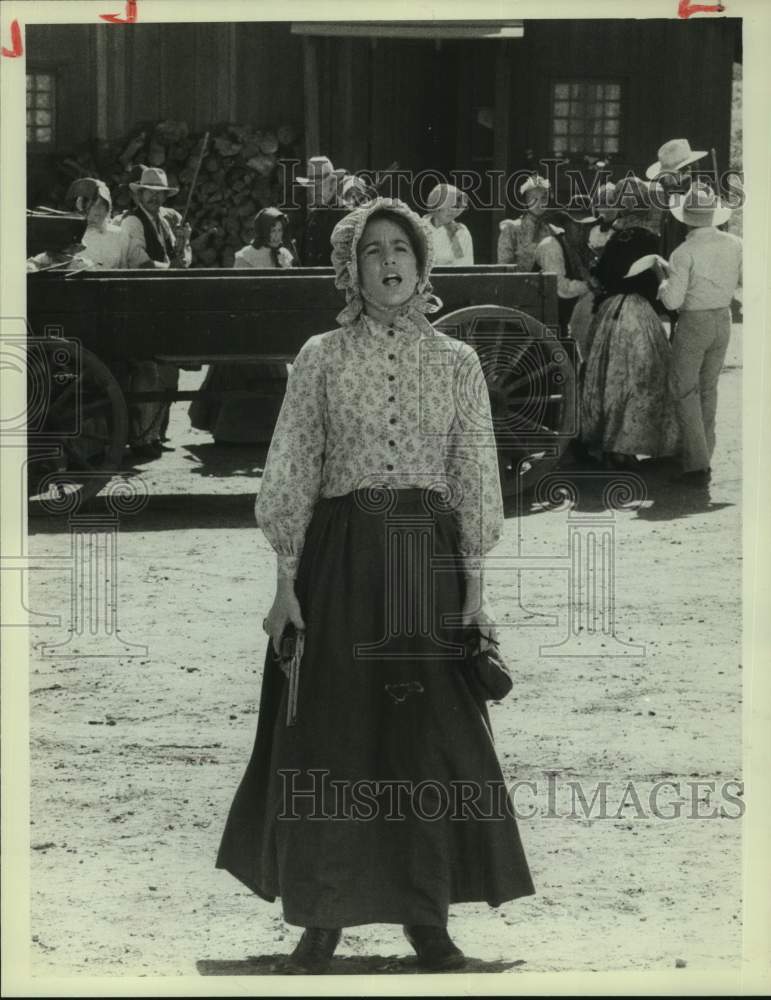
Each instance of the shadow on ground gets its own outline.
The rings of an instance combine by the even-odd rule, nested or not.
[[[183,457],[191,463],[189,471],[195,475],[222,478],[230,476],[261,478],[266,461],[269,444],[232,444],[216,443],[212,441],[199,444],[187,444],[182,447],[188,454]]]
[[[597,465],[571,465],[549,472],[525,495],[507,498],[504,509],[506,518],[528,517],[562,509],[582,513],[623,512],[647,521],[670,521],[698,514],[713,513],[735,504],[719,500],[725,489],[719,483],[702,488],[689,487],[671,480],[677,466],[665,460],[658,462],[644,462],[628,470],[604,469]],[[146,502],[136,512],[120,516],[120,532],[167,530],[171,527],[185,529],[254,528],[254,506],[256,490],[245,493],[149,493]],[[205,455],[203,467],[191,466],[190,472],[215,477],[240,476],[261,476],[262,468],[256,461],[254,447],[231,449],[205,444],[190,449],[198,457]],[[54,534],[69,530],[67,515],[51,515],[38,500],[29,504],[28,534]],[[83,504],[77,514],[97,515],[110,513],[105,497],[102,493]],[[245,453],[255,470],[245,474]]]
[[[178,493],[150,494],[145,505],[135,513],[121,515],[119,522],[120,533],[163,531],[174,529],[225,529],[242,528],[255,529],[254,510],[256,492],[236,494],[190,494],[181,497]],[[30,504],[30,516],[28,520],[28,535],[57,534],[70,532],[72,525],[69,517],[65,514],[56,516],[46,512],[39,504],[35,512]],[[78,513],[89,516],[109,516],[109,508],[103,496],[96,496],[79,508]]]
[[[382,974],[406,975],[427,974],[419,968],[414,957],[382,956],[365,956],[334,957],[325,975],[365,975]],[[197,970],[201,976],[262,976],[283,975],[286,955],[274,955],[252,956],[243,960],[199,960],[196,964]],[[454,970],[452,974],[485,973],[502,973],[525,965],[524,959],[509,962],[497,961],[492,962],[469,958],[462,969]]]
[[[544,475],[526,495],[507,498],[505,505],[506,518],[525,517],[562,509],[583,513],[602,513],[609,510],[630,513],[643,520],[656,521],[675,520],[692,515],[715,512],[735,504],[717,499],[724,491],[719,483],[703,487],[692,487],[672,480],[678,471],[678,465],[669,459],[645,461],[626,469],[612,469],[590,462],[573,462]]]

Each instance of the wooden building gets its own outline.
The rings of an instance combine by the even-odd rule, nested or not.
[[[720,167],[729,167],[732,64],[741,58],[740,19],[703,18],[687,20],[592,20],[468,22],[158,24],[30,26],[27,30],[28,128],[31,190],[50,156],[59,156],[87,141],[125,136],[140,122],[163,119],[185,120],[198,131],[226,120],[268,126],[289,123],[304,134],[306,155],[324,153],[349,170],[381,169],[394,161],[410,172],[478,171],[486,179],[478,197],[494,195],[493,180],[533,166],[538,159],[558,155],[585,169],[590,158],[610,159],[614,173],[642,172],[664,140],[685,135],[694,148],[716,148]],[[468,212],[479,260],[490,259],[502,207]]]

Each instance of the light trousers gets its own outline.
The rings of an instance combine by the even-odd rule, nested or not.
[[[723,365],[730,337],[731,327],[730,307],[680,312],[672,348],[672,383],[681,435],[682,463],[684,472],[709,469],[715,446],[715,427],[718,379]]]

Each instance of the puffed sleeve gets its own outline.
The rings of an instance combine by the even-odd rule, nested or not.
[[[270,445],[260,491],[255,504],[255,516],[258,525],[277,554],[279,575],[291,578],[295,577],[313,507],[319,496],[326,438],[326,387],[321,336],[315,336],[305,343],[292,366],[284,399]]]
[[[501,264],[514,264],[516,261],[515,232],[513,220],[503,220],[499,225],[499,234],[497,248],[497,262]]]
[[[481,568],[482,558],[500,539],[503,526],[503,509],[497,452],[488,391],[479,359],[473,348],[463,342],[459,348],[454,383],[454,395],[456,402],[456,414],[451,428],[447,454],[446,467],[450,489],[459,491],[454,509],[459,531],[459,551],[468,569]]]

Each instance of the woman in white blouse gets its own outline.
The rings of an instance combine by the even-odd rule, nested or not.
[[[453,186],[443,183],[435,186],[430,193],[427,202],[428,212],[426,218],[429,223],[433,240],[434,258],[434,266],[460,266],[473,265],[474,259],[472,237],[467,227],[456,220],[468,208],[468,199],[464,192]]]
[[[265,899],[281,898],[285,921],[306,928],[286,967],[291,972],[321,972],[328,966],[344,927],[378,922],[402,924],[423,968],[458,968],[466,960],[446,931],[450,903],[483,900],[494,906],[534,891],[490,731],[487,711],[463,666],[464,623],[492,639],[496,633],[484,608],[481,560],[502,534],[502,504],[489,400],[478,357],[471,347],[436,330],[425,317],[441,307],[428,282],[433,250],[427,224],[400,201],[378,198],[339,221],[332,238],[336,283],[348,298],[335,330],[309,338],[295,359],[256,505],[257,522],[277,554],[277,591],[263,628],[269,633],[255,748],[231,808],[216,862]],[[273,652],[289,622],[304,635],[296,718],[291,718],[288,681]]]

